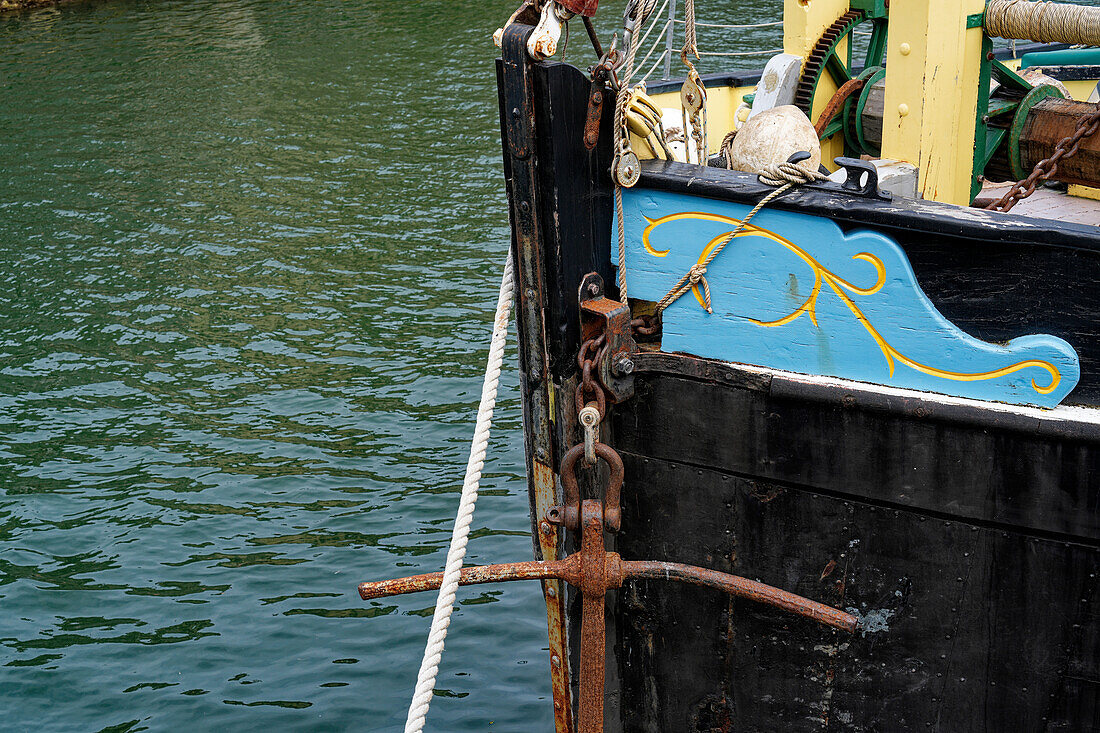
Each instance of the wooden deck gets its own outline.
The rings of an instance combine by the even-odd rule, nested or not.
[[[1017,203],[1012,210],[1013,214],[1095,226],[1100,226],[1100,201],[1068,195],[1067,193],[1044,187],[1039,187],[1032,196]],[[983,187],[980,197],[998,199],[1007,191],[1011,184],[1003,183],[988,183]]]

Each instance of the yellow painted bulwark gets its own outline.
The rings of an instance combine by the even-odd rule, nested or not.
[[[735,87],[718,86],[707,88],[707,116],[708,152],[713,155],[719,151],[724,136],[733,129],[734,117],[743,100],[744,96],[755,92],[755,87],[749,86]],[[651,95],[651,99],[662,109],[680,109],[680,96],[678,90]],[[631,142],[634,150],[642,158],[653,157],[646,145],[641,143],[636,136],[632,136]]]
[[[969,204],[974,151],[974,139],[983,32],[980,28],[966,29],[967,16],[984,11],[984,0],[927,0],[923,2],[895,2],[891,8],[882,157],[908,161],[919,168],[919,188],[924,198],[961,205]]]

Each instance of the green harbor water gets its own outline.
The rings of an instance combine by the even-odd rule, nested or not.
[[[347,0],[119,0],[73,4],[0,17],[0,709],[4,731],[275,730],[401,730],[434,604],[433,594],[364,604],[355,592],[357,582],[441,569],[462,478],[508,231],[499,153],[492,33],[518,2]],[[536,583],[463,590],[447,646],[428,729],[439,731],[538,731],[552,728],[544,615]],[[514,348],[510,352],[468,560],[479,564],[531,558]],[[779,19],[780,2],[710,2],[707,17],[725,23]],[[777,28],[729,37],[741,51],[778,46]],[[576,29],[568,57],[591,64],[587,40]],[[623,4],[607,0],[601,27],[609,31]]]

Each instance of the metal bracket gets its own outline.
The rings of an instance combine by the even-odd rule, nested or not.
[[[879,178],[877,169],[872,163],[854,158],[837,157],[834,162],[845,169],[847,176],[841,187],[845,191],[856,195],[888,201],[892,200],[892,195],[888,192],[880,191],[878,187]]]
[[[632,357],[635,347],[631,327],[631,312],[628,306],[605,297],[604,282],[600,275],[594,272],[588,274],[582,279],[579,290],[582,341],[596,337],[601,333],[606,336],[606,343],[599,360],[597,378],[605,389],[612,403],[619,404],[634,395],[634,365]]]
[[[593,79],[590,90],[583,140],[585,147],[590,150],[594,149],[598,144],[606,84],[606,74],[603,67],[598,65],[594,68]]]

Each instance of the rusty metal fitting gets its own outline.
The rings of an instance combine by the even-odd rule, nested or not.
[[[658,335],[662,327],[662,319],[660,313],[643,315],[633,319],[630,324],[633,333],[639,336],[648,337]]]
[[[574,532],[581,531],[580,516],[581,503],[575,465],[584,453],[584,444],[578,444],[569,450],[562,459],[560,473],[563,490],[564,505],[553,507],[547,512],[546,519],[549,523],[562,526]],[[604,498],[604,521],[609,532],[618,532],[621,525],[620,495],[625,472],[621,456],[609,446],[598,442],[594,445],[597,458],[601,458],[609,465],[610,475]]]

